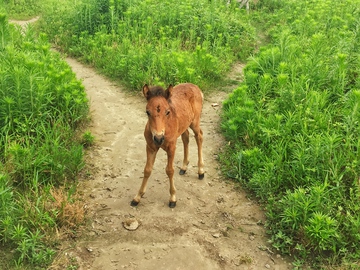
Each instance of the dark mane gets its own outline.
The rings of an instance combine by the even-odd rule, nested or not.
[[[153,86],[149,88],[150,92],[149,90],[147,98],[149,100],[150,98],[158,96],[162,96],[167,99],[168,97],[168,93],[160,86]]]

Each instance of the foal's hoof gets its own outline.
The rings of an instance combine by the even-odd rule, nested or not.
[[[203,174],[199,174],[198,177],[199,181],[200,180],[204,179],[204,172]]]
[[[180,169],[179,173],[180,175],[184,175],[186,172],[186,170]]]
[[[171,202],[170,200],[169,205],[170,208],[175,208],[176,204],[176,200],[175,202]]]
[[[136,206],[140,203],[134,200],[132,200],[130,205],[132,206]]]

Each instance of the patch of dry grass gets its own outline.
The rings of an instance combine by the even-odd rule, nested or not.
[[[83,222],[85,217],[85,210],[84,203],[79,200],[75,198],[69,198],[68,194],[66,193],[64,188],[58,189],[60,188],[53,188],[49,191],[52,196],[53,200],[49,207],[53,210],[55,210],[56,216],[56,221],[59,227],[63,227],[74,228]]]

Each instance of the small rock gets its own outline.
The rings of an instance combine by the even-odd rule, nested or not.
[[[212,235],[214,238],[219,238],[220,237],[220,233],[216,233]]]
[[[150,249],[144,249],[144,254],[148,254],[152,252],[152,250]]]
[[[265,264],[265,268],[270,269],[272,267],[268,264]]]
[[[135,231],[133,230],[139,229],[137,228],[141,225],[140,224],[136,219],[128,219],[123,222],[123,227],[128,230],[131,231]]]

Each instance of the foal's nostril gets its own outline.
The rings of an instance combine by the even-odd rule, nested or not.
[[[164,140],[164,136],[162,135],[155,135],[153,138],[155,143],[158,145],[161,145],[162,144]]]

